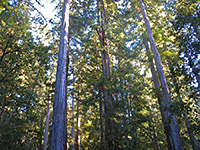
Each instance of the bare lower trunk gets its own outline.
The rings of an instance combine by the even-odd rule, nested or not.
[[[155,93],[158,99],[158,101],[160,108],[161,115],[162,119],[162,123],[164,127],[164,131],[166,136],[168,145],[170,145],[170,135],[168,131],[167,120],[167,112],[165,112],[162,110],[163,100],[163,95],[161,90],[159,80],[156,72],[156,68],[155,70],[153,59],[151,57],[150,50],[147,38],[144,34],[142,36],[146,52],[148,59],[150,69],[152,76],[153,81],[155,89]],[[138,13],[138,18],[141,22],[141,19],[139,15],[139,11]]]
[[[128,149],[129,145],[129,141],[128,143],[129,140],[128,137],[128,129],[127,131],[128,127],[127,121],[126,117],[127,119],[126,114],[127,114],[125,106],[126,106],[126,102],[124,101],[126,101],[126,97],[124,96],[123,92],[121,93],[122,103],[123,114],[122,118],[123,116],[122,123],[123,121],[122,125],[123,123],[123,128],[125,129],[123,133],[123,137],[124,135],[127,142],[126,146]],[[122,85],[122,82],[121,83]]]
[[[187,113],[185,109],[184,108],[183,113],[186,125],[187,131],[189,135],[193,150],[199,150],[198,146],[197,145],[195,137],[192,130],[191,129],[190,122],[189,124]],[[173,66],[170,64],[169,66],[171,74],[172,74],[173,81],[175,86],[176,94],[177,92],[178,98],[180,103],[183,104],[182,98],[180,93],[179,90],[180,89],[178,83],[176,79],[176,77]]]
[[[110,91],[105,87],[103,89],[104,104],[105,110],[105,135],[106,145],[106,149],[110,149],[114,146],[114,142],[111,138],[111,137],[113,133],[114,128],[113,121],[111,120],[113,116],[113,106],[112,97]],[[102,54],[102,61],[104,80],[109,80],[108,78],[109,74],[109,59],[107,51],[103,51]],[[104,82],[104,86],[107,86],[105,84],[105,81]]]
[[[158,139],[158,135],[156,130],[155,121],[153,116],[151,104],[149,104],[150,108],[149,106],[150,109],[149,110],[151,117],[151,121],[149,121],[149,126],[153,128],[153,133],[154,131],[153,138],[154,143],[156,143],[155,148],[155,149],[160,150],[161,150],[160,147]],[[152,120],[152,124],[151,122]]]
[[[164,100],[163,105],[166,109],[167,108],[165,112],[164,111],[164,115],[166,115],[166,119],[170,120],[166,123],[167,126],[170,139],[169,143],[168,144],[168,149],[172,149],[181,150],[183,149],[179,133],[179,131],[176,119],[172,112],[167,111],[170,107],[172,105],[171,98],[167,83],[163,68],[157,48],[152,34],[149,21],[147,18],[147,16],[143,0],[139,0],[143,16],[145,23],[146,28],[151,46],[154,56],[154,58],[158,73],[161,84],[162,92]]]
[[[113,100],[111,92],[108,88],[106,84],[106,82],[109,82],[110,80],[110,59],[108,53],[108,46],[106,34],[107,30],[108,20],[106,14],[106,12],[103,0],[99,0],[101,1],[97,1],[98,6],[98,17],[101,16],[101,23],[99,18],[98,21],[101,27],[101,29],[97,30],[99,36],[100,44],[102,49],[101,53],[102,57],[102,61],[103,79],[103,95],[105,111],[105,139],[106,143],[105,148],[106,150],[113,149],[115,145],[114,142],[114,141],[111,137],[113,136],[114,130],[114,123],[112,119],[114,115],[113,110],[114,110],[113,105]],[[101,5],[101,7],[99,7],[99,2]],[[99,15],[100,14],[102,15]]]
[[[70,31],[71,31],[69,26],[68,40],[67,54],[66,67],[66,93],[67,93],[68,80],[68,76],[69,64],[69,51],[70,37]],[[66,104],[66,150],[68,150],[68,146],[69,148],[68,143],[68,129],[67,131],[68,127],[68,123],[67,125],[68,121],[68,108]],[[66,102],[67,104],[68,97],[67,96],[69,95],[66,94]]]
[[[72,150],[76,149],[74,148],[75,140],[74,125],[74,100],[72,97],[72,132],[71,130],[72,137],[71,146],[71,150]]]
[[[76,145],[76,150],[80,150],[80,126],[81,128],[80,122],[81,124],[80,119],[80,95],[81,91],[80,82],[79,84],[78,98],[77,101],[77,124],[76,139],[76,143],[75,141]]]
[[[44,114],[44,110],[42,110],[41,114],[40,127],[40,150],[42,150],[42,142],[43,128]]]
[[[48,103],[47,114],[46,118],[45,131],[44,139],[43,150],[46,150],[47,149],[48,135],[49,122],[50,112],[50,100]],[[50,98],[51,100],[51,95]]]
[[[56,83],[54,100],[53,111],[52,129],[51,146],[51,150],[64,150],[66,146],[66,70],[67,54],[68,36],[69,16],[69,9],[70,1],[72,0],[65,0],[64,2],[62,18],[61,33],[60,40],[60,44],[58,56],[58,63],[56,77]]]
[[[189,135],[193,150],[199,150],[198,146],[197,145],[195,137],[192,130],[191,129],[190,123],[189,123],[187,114],[185,110],[184,111],[184,116],[186,124],[187,130]]]
[[[100,120],[101,132],[100,130],[101,134],[101,150],[104,150],[104,143],[103,138],[104,140],[103,135],[104,135],[103,124],[103,118],[102,105],[102,93],[100,89],[99,90],[99,107],[100,111],[99,109],[100,113]]]
[[[160,110],[162,119],[163,127],[164,125],[164,130],[167,140],[168,146],[170,142],[170,136],[168,130],[167,123],[166,125],[167,121],[166,114],[163,114],[166,112],[162,112],[164,111],[160,108],[162,108],[163,100],[162,92],[160,88],[160,84],[159,81],[154,65],[152,58],[151,58],[149,46],[147,40],[145,36],[143,34],[143,40],[145,47],[149,63],[149,65],[151,72],[154,85],[155,89],[155,93],[158,99],[158,104],[159,102]]]

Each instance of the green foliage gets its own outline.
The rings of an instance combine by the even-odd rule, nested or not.
[[[71,5],[70,19],[69,68],[69,73],[67,93],[68,98],[67,127],[67,142],[70,149],[74,140],[71,131],[73,126],[75,130],[75,136],[78,136],[76,132],[78,128],[77,117],[79,115],[81,122],[80,133],[82,149],[100,149],[106,145],[105,136],[105,122],[108,117],[114,124],[114,132],[108,137],[116,143],[114,145],[119,149],[166,149],[167,145],[166,139],[163,128],[159,105],[158,106],[156,91],[153,85],[145,52],[143,43],[142,36],[146,34],[144,31],[144,24],[137,18],[137,11],[140,13],[138,1],[132,0],[131,2],[123,1],[104,0],[108,23],[106,27],[106,39],[102,48],[99,37],[103,31],[104,19],[102,7],[98,11],[97,1],[73,1]],[[40,149],[43,143],[47,104],[50,99],[49,95],[53,96],[55,75],[55,63],[57,57],[60,22],[53,22],[53,36],[50,30],[41,40],[32,37],[30,22],[41,23],[40,34],[43,34],[46,28],[38,14],[34,19],[29,16],[30,10],[25,1],[12,1],[8,1],[1,1],[0,12],[0,75],[0,147],[7,149]],[[191,124],[191,129],[199,140],[199,83],[196,85],[199,73],[199,36],[199,6],[198,1],[171,1],[169,2],[158,0],[156,1],[145,1],[148,15],[152,30],[163,64],[173,101],[174,104],[160,109],[167,109],[176,114],[181,135],[182,142],[185,149],[192,149],[184,120],[184,110],[188,115],[188,119]],[[110,61],[110,75],[109,79],[103,75],[102,66],[102,52],[105,48],[108,50]],[[103,88],[111,93],[113,100],[113,115],[106,114],[105,107],[105,101],[103,95]],[[57,5],[58,11],[57,17],[60,17],[61,11],[61,3]],[[51,40],[49,46],[44,46],[45,40]],[[179,102],[178,91],[182,98],[182,102]],[[73,108],[71,101],[73,99],[75,104]],[[101,139],[101,133],[103,129],[103,139]],[[74,108],[74,115],[71,113]],[[102,5],[100,0],[98,4]]]
[[[48,52],[50,46],[46,47],[40,43],[39,41],[37,45],[32,36],[30,30],[29,17],[29,10],[25,2],[8,2],[4,4],[5,9],[1,12],[0,37],[1,40],[0,45],[0,90],[1,88],[0,95],[1,104],[0,111],[1,116],[0,139],[0,147],[4,147],[4,149],[24,149],[27,147],[34,149],[39,146],[40,142],[39,140],[41,135],[40,131],[41,125],[40,127],[41,110],[45,108],[49,94],[48,89],[50,88],[46,85],[50,77],[45,75],[52,70],[48,64],[51,56]]]

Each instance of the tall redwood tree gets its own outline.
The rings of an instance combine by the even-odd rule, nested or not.
[[[58,62],[56,78],[55,97],[54,96],[53,113],[52,129],[51,146],[51,150],[62,150],[65,148],[66,134],[66,76],[68,68],[66,67],[67,57],[67,53],[68,37],[69,31],[68,33],[69,21],[69,9],[71,0],[65,0],[63,5],[62,22],[61,29],[60,44],[58,56]]]
[[[175,115],[173,114],[168,110],[170,106],[172,103],[170,93],[166,79],[161,61],[160,56],[157,49],[152,32],[150,26],[149,20],[148,20],[146,11],[143,0],[139,0],[141,9],[145,23],[146,30],[148,35],[152,51],[153,51],[154,58],[161,85],[163,96],[164,99],[163,104],[160,104],[164,107],[167,108],[164,112],[165,118],[170,120],[169,121],[164,123],[167,125],[167,130],[168,134],[167,139],[168,145],[168,149],[172,149],[181,150],[183,149],[179,133],[179,131]]]

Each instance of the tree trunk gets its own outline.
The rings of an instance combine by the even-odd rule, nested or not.
[[[76,143],[75,141],[76,145],[76,150],[80,150],[80,122],[81,124],[80,119],[80,97],[81,91],[80,82],[78,86],[79,86],[78,96],[77,103],[77,124],[76,139]]]
[[[113,110],[114,110],[113,105],[113,100],[111,92],[106,86],[106,81],[109,82],[110,80],[110,59],[108,53],[108,45],[106,35],[106,31],[108,23],[107,19],[106,12],[103,0],[101,0],[101,9],[99,6],[99,1],[97,1],[98,6],[98,13],[101,13],[102,22],[101,20],[101,23],[99,18],[98,21],[101,27],[101,33],[97,30],[99,36],[100,44],[102,49],[101,53],[102,57],[102,61],[103,79],[103,95],[105,111],[105,130],[106,150],[112,149],[114,146],[114,141],[111,137],[113,136],[114,126],[112,119],[114,115]],[[99,14],[98,16],[100,16]]]
[[[160,105],[160,110],[162,118],[162,123],[164,127],[164,131],[167,139],[168,147],[170,144],[170,135],[168,131],[167,122],[167,112],[163,112],[162,108],[163,102],[163,95],[161,90],[160,87],[159,79],[158,78],[155,67],[154,68],[154,63],[152,58],[151,57],[150,50],[147,38],[143,33],[142,37],[146,52],[146,54],[148,58],[149,65],[152,76],[152,78],[154,85],[155,89],[155,93],[158,99],[159,107]],[[141,21],[141,19],[138,11],[137,13],[139,21]]]
[[[120,85],[120,89],[123,90],[118,93],[121,94],[122,110],[122,115],[123,113],[122,117],[122,121],[121,119],[123,126],[124,130],[122,136],[124,136],[127,142],[126,147],[127,148],[129,147],[128,130],[127,118],[126,115],[127,117],[126,106],[127,106],[126,101],[127,97],[126,99],[126,95],[124,95],[124,91],[123,87],[124,85],[122,76],[120,76],[119,81]],[[119,70],[123,69],[121,67],[121,61],[119,57],[118,58],[118,68]]]
[[[155,89],[155,93],[158,99],[158,104],[159,102],[160,110],[162,119],[163,127],[164,125],[164,130],[167,140],[168,146],[170,143],[170,137],[167,126],[167,120],[166,116],[168,115],[164,114],[166,112],[163,112],[162,108],[161,110],[163,103],[163,99],[162,92],[160,88],[160,84],[159,81],[154,65],[152,58],[151,58],[149,46],[145,36],[143,34],[143,40],[145,47],[148,59],[149,65],[151,72],[154,85]]]
[[[183,149],[179,133],[179,131],[175,116],[170,112],[167,109],[169,109],[172,104],[171,99],[171,98],[167,83],[163,68],[160,58],[160,56],[157,49],[152,33],[150,26],[149,19],[148,21],[147,16],[143,0],[139,0],[143,16],[145,23],[145,25],[148,35],[151,46],[153,52],[156,65],[159,77],[161,84],[163,95],[163,106],[167,108],[164,114],[167,114],[166,119],[168,120],[170,120],[166,123],[170,139],[169,143],[168,144],[168,149],[182,150]]]
[[[74,150],[75,137],[74,128],[74,98],[72,98],[72,132],[71,130],[72,137],[71,146],[71,150]]]
[[[100,88],[99,89],[99,109],[100,113],[99,111],[100,115],[100,119],[101,133],[101,150],[104,150],[104,141],[103,138],[104,140],[103,134],[104,136],[103,123],[103,118],[102,105],[102,92]]]
[[[198,146],[197,145],[195,137],[192,130],[191,129],[190,122],[189,124],[187,113],[185,109],[183,109],[183,113],[186,125],[187,131],[189,135],[193,150],[199,150]],[[170,73],[172,74],[172,78],[175,86],[175,90],[177,94],[180,104],[183,104],[182,98],[179,90],[180,88],[177,81],[173,66],[170,62],[169,65]]]
[[[42,150],[42,141],[43,129],[44,115],[44,108],[41,113],[40,127],[40,142],[39,140],[40,144],[40,150]]]
[[[69,25],[68,41],[67,52],[66,70],[66,92],[67,93],[68,79],[68,75],[69,61],[69,49],[70,37],[70,33],[71,29]],[[68,108],[66,104],[66,149],[67,150],[68,150],[69,145],[68,144],[68,123],[67,125],[68,121]],[[66,102],[67,104],[68,95],[66,94]]]
[[[61,150],[65,149],[66,145],[66,97],[66,73],[67,53],[68,36],[69,16],[69,9],[70,1],[72,0],[65,0],[64,2],[62,18],[61,33],[60,40],[60,44],[58,56],[58,62],[56,78],[56,83],[53,110],[52,130],[51,145],[51,150]]]
[[[44,139],[43,150],[46,150],[47,149],[48,135],[49,122],[50,112],[50,101],[48,101],[47,115],[46,118],[45,131]],[[51,95],[50,93],[49,100],[51,100]]]
[[[111,119],[113,116],[113,109],[112,96],[109,90],[109,88],[108,90],[105,84],[105,81],[104,82],[103,93],[104,100],[105,114],[106,115],[105,118],[105,135],[106,145],[106,149],[111,149],[111,147],[113,147],[114,142],[111,138],[111,137],[113,133],[114,128],[113,121]],[[109,80],[108,77],[108,73],[107,75],[109,68],[109,59],[107,51],[103,50],[105,51],[102,51],[102,59],[103,73],[104,79],[105,80]]]
[[[150,102],[149,104],[150,108],[149,106],[149,112],[151,117],[151,121],[149,121],[149,126],[152,127],[153,131],[153,140],[152,140],[155,144],[156,142],[155,149],[157,150],[161,150],[158,139],[158,135],[156,130],[155,121],[153,115],[152,111],[153,112]],[[152,124],[151,122],[152,120]]]

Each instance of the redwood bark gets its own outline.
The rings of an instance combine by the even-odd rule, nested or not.
[[[168,86],[166,79],[161,61],[160,56],[157,49],[153,36],[150,26],[149,19],[148,21],[147,15],[144,4],[143,0],[139,0],[141,9],[145,23],[145,25],[148,35],[151,46],[154,56],[154,58],[158,73],[161,84],[162,91],[163,97],[163,106],[167,109],[169,109],[172,104],[171,98]],[[174,115],[170,112],[167,110],[163,113],[167,115],[166,118],[166,119],[170,121],[166,122],[166,123],[170,139],[168,145],[168,149],[183,150],[183,149],[179,133],[179,131],[176,119]]]
[[[61,150],[65,149],[66,145],[66,97],[66,72],[67,52],[68,36],[69,16],[69,7],[71,0],[65,0],[63,5],[62,22],[61,29],[60,44],[58,56],[58,62],[56,78],[55,97],[54,96],[53,112],[52,129],[51,146],[51,150]]]
[[[108,20],[106,15],[106,11],[103,0],[97,0],[98,13],[98,17],[98,21],[101,27],[101,28],[99,31],[96,29],[98,33],[101,47],[102,49],[101,53],[102,57],[102,61],[103,79],[103,95],[105,111],[105,139],[106,143],[105,148],[106,150],[113,149],[115,146],[114,141],[111,137],[113,136],[114,130],[114,123],[112,119],[114,116],[113,109],[114,111],[113,104],[113,100],[111,92],[106,86],[106,81],[109,82],[110,80],[110,60],[108,52],[108,47],[107,38],[106,36],[107,32]],[[101,16],[102,19],[100,23],[100,21],[99,16]],[[99,3],[101,2],[101,7],[99,7]]]

